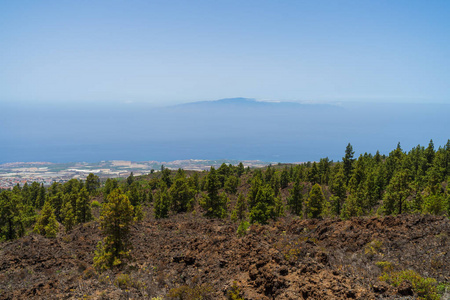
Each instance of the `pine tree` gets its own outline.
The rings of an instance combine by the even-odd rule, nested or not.
[[[307,203],[308,217],[313,218],[317,218],[321,215],[325,200],[325,198],[321,187],[319,184],[315,184],[312,188],[309,194],[309,197]]]
[[[272,181],[272,177],[274,176],[275,172],[274,168],[270,165],[269,165],[266,170],[264,176],[265,174],[264,179],[264,183],[271,183]]]
[[[275,197],[278,197],[280,193],[281,186],[280,179],[280,175],[279,177],[278,173],[274,173],[272,176],[270,183],[271,186],[274,192]]]
[[[255,202],[253,206],[250,210],[249,216],[251,223],[255,223],[266,224],[270,218],[276,217],[275,198],[273,190],[270,185],[266,184],[260,188],[254,201]]]
[[[340,216],[343,219],[348,219],[352,217],[361,216],[363,213],[362,209],[360,205],[356,196],[352,194],[349,194],[343,206]]]
[[[168,188],[170,188],[172,184],[171,172],[170,169],[166,168],[165,169],[163,165],[162,167],[162,169],[161,173],[162,173],[161,177],[161,181],[163,181],[167,187]]]
[[[188,183],[187,179],[184,177],[178,177],[175,181],[170,190],[170,194],[172,210],[177,213],[185,212],[192,208],[194,201],[195,195],[195,191]]]
[[[222,164],[216,171],[216,174],[217,178],[220,183],[220,188],[224,187],[226,181],[231,172],[230,173],[230,168],[227,164],[223,163]]]
[[[127,178],[126,183],[127,181],[127,186],[128,186],[132,185],[135,180],[134,177],[133,172],[131,172],[129,176]]]
[[[25,214],[22,207],[20,199],[20,195],[15,194],[9,191],[2,191],[0,194],[0,240],[11,240],[23,236],[25,233],[25,224],[26,226]]]
[[[353,157],[354,153],[352,145],[349,143],[346,148],[345,153],[345,157],[344,155],[342,162],[343,160],[344,176],[346,184],[349,182],[352,172],[353,168],[353,164],[354,160]]]
[[[32,183],[29,189],[28,198],[27,203],[35,208],[39,207],[38,206],[38,199],[40,192],[40,186],[38,182],[32,182]]]
[[[371,171],[368,175],[366,180],[363,185],[363,192],[365,201],[364,204],[364,208],[366,209],[370,209],[377,205],[378,203],[379,198],[378,197],[379,193],[378,188],[376,184],[376,176],[377,176],[375,171]]]
[[[51,205],[54,209],[54,211],[56,218],[59,222],[62,222],[61,209],[62,211],[64,196],[62,192],[57,192],[56,194],[48,198],[51,203]]]
[[[46,200],[46,192],[45,188],[43,184],[42,183],[39,189],[38,194],[36,201],[35,207],[38,208],[39,208],[43,207],[44,203]]]
[[[154,215],[156,219],[165,218],[169,217],[168,216],[169,210],[170,209],[171,201],[170,196],[167,191],[167,188],[164,181],[161,181],[160,186],[155,195],[154,206]]]
[[[330,179],[330,175],[331,171],[330,166],[332,162],[331,163],[327,156],[326,158],[324,158],[320,159],[318,166],[319,172],[319,180],[320,184],[328,184],[328,183]]]
[[[76,207],[78,196],[78,192],[76,191],[71,192],[73,193],[68,194],[64,194],[63,197],[63,203],[65,204],[68,202],[70,202],[71,208],[73,209],[74,217],[76,213]]]
[[[66,201],[63,206],[62,209],[61,213],[62,215],[62,221],[65,228],[65,231],[68,232],[72,230],[76,222],[74,211],[72,205],[70,201]]]
[[[332,200],[333,204],[333,213],[339,216],[340,215],[342,206],[346,198],[346,193],[345,178],[343,166],[339,165],[337,167],[337,171],[334,176],[332,182],[331,189],[335,197],[334,196]]]
[[[290,179],[289,171],[288,170],[286,166],[281,173],[280,180],[280,184],[282,189],[288,187]]]
[[[422,194],[418,191],[416,189],[415,195],[412,202],[412,212],[415,213],[419,213],[423,211],[423,199]]]
[[[393,214],[402,214],[407,207],[406,200],[411,193],[407,171],[403,170],[396,172],[386,189],[383,200],[383,208],[384,212],[388,215]]]
[[[41,212],[41,214],[36,223],[34,229],[35,232],[44,236],[51,238],[55,237],[58,232],[58,227],[59,229],[58,223],[54,214],[54,211],[49,201],[46,201]]]
[[[90,173],[86,178],[85,187],[90,195],[91,195],[95,194],[96,190],[100,187],[100,180],[98,176],[93,174],[94,173]]]
[[[206,211],[206,216],[211,217],[215,217],[222,218],[226,213],[226,203],[222,197],[220,197],[218,192],[220,188],[220,182],[217,176],[216,171],[213,166],[211,169],[206,179],[205,187],[207,194],[203,196],[200,202],[201,207]]]
[[[194,193],[198,193],[200,189],[200,183],[199,176],[198,172],[195,172],[193,175],[188,178],[188,183],[191,188],[196,192]]]
[[[231,216],[232,220],[236,221],[237,220],[242,220],[246,218],[246,214],[247,206],[246,200],[242,193],[241,192],[238,196],[237,201]]]
[[[303,209],[303,193],[302,195],[303,186],[297,181],[295,181],[293,187],[289,192],[290,195],[287,200],[290,211],[294,214],[300,217]]]
[[[32,206],[32,202],[30,198],[30,189],[27,183],[26,182],[23,186],[21,191],[22,201],[23,204],[28,206]]]
[[[91,208],[89,198],[89,194],[86,188],[82,188],[78,194],[78,196],[76,202],[76,222],[79,223],[84,223],[90,221],[92,218]]]
[[[319,170],[317,165],[316,162],[313,162],[312,166],[308,171],[308,181],[312,183],[310,184],[314,184],[313,185],[319,182],[320,180]]]
[[[130,201],[130,202],[133,206],[134,207],[140,204],[141,202],[140,194],[139,193],[138,188],[138,184],[137,182],[133,182],[129,185],[127,185],[127,190],[126,194]]]
[[[72,179],[63,184],[62,190],[63,188],[63,193],[66,194],[76,193],[77,194],[83,187],[83,183],[77,179]]]
[[[386,160],[385,165],[386,174],[385,175],[386,182],[390,182],[395,173],[401,171],[405,154],[402,149],[400,143],[398,143],[397,148],[389,153],[389,155]]]
[[[115,189],[108,197],[107,202],[104,201],[100,218],[100,224],[102,232],[106,236],[103,241],[98,243],[94,259],[94,266],[99,270],[104,270],[122,264],[124,259],[129,258],[129,252],[131,248],[130,237],[129,231],[133,221],[133,208],[127,196],[120,191],[120,189]]]
[[[447,211],[448,206],[446,197],[442,194],[440,193],[436,193],[438,194],[431,194],[426,196],[423,201],[423,211],[427,213],[438,215],[439,215]]]
[[[245,170],[244,166],[242,162],[241,161],[238,165],[237,169],[237,173],[238,177],[240,177],[244,174]]]
[[[258,193],[262,186],[262,181],[260,177],[255,173],[251,181],[251,184],[250,189],[247,195],[247,201],[250,209],[254,207],[256,204],[256,198]]]
[[[275,220],[279,217],[284,216],[285,214],[285,208],[283,202],[281,198],[281,195],[279,195],[275,197],[274,202],[274,208],[272,211],[272,215],[271,217]]]
[[[433,163],[433,162],[435,154],[434,145],[433,140],[430,140],[428,147],[425,150],[425,157],[427,165],[427,170]]]
[[[427,213],[439,215],[446,211],[448,206],[446,197],[443,189],[440,183],[438,181],[433,185],[431,180],[425,190],[425,195],[423,201],[423,211]]]
[[[49,197],[53,197],[54,196],[58,193],[62,192],[62,186],[61,184],[57,182],[53,182],[51,186],[47,189],[47,193]]]
[[[225,186],[224,187],[227,192],[231,194],[236,194],[239,183],[239,178],[233,175],[230,175],[225,182]]]
[[[103,191],[104,195],[104,199],[107,199],[107,196],[114,190],[118,187],[118,183],[117,180],[113,179],[107,178]]]

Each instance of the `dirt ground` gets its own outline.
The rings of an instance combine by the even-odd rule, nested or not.
[[[381,265],[388,265],[394,270],[412,269],[424,276],[434,278],[439,282],[450,282],[450,223],[448,218],[426,215],[403,215],[395,217],[362,217],[349,220],[332,219],[300,220],[289,216],[267,225],[252,225],[243,237],[236,235],[237,224],[226,220],[212,220],[195,213],[186,213],[159,221],[149,217],[134,225],[132,231],[132,260],[128,261],[126,267],[112,270],[98,274],[92,267],[95,248],[102,237],[95,221],[77,227],[69,234],[62,234],[53,240],[33,234],[17,240],[0,244],[0,299],[149,299],[158,297],[166,299],[225,299],[239,296],[245,299],[415,299],[410,288],[402,286],[395,288],[377,278],[383,273]]]

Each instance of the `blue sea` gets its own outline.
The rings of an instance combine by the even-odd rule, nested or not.
[[[356,154],[367,152],[374,153],[378,150],[386,155],[396,147],[399,141],[406,151],[419,144],[427,146],[431,138],[437,147],[445,144],[450,137],[449,104],[431,104],[351,103],[324,105],[265,105],[250,103],[201,103],[158,108],[143,104],[85,105],[20,105],[4,101],[0,106],[0,163],[26,161],[71,162],[79,161],[94,162],[103,160],[166,161],[181,159],[219,159],[260,160],[270,162],[293,162],[316,161],[323,157],[328,157],[333,160],[340,160],[348,143],[352,144]]]

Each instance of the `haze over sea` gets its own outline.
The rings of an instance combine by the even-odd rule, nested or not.
[[[1,126],[7,129],[0,132],[0,162],[31,161],[68,162],[79,161],[94,162],[104,160],[121,160],[144,161],[148,160],[167,161],[182,159],[219,159],[258,160],[274,162],[291,162],[316,161],[325,156],[337,161],[342,157],[347,143],[351,142],[357,154],[367,152],[374,154],[377,150],[385,154],[394,149],[399,141],[404,150],[409,150],[418,144],[427,145],[432,138],[436,146],[444,145],[449,137],[449,104],[407,104],[377,103],[312,104],[261,102],[243,98],[235,98],[208,102],[202,102],[157,108],[142,104],[126,103],[105,106],[95,105],[54,105],[50,106],[3,104],[0,112]]]
[[[424,1],[406,0],[388,1],[330,0],[308,1],[299,0],[269,1],[263,0],[169,1],[40,1],[16,0],[0,2],[0,163],[17,161],[94,162],[103,160],[164,161],[183,159],[227,159],[287,162],[317,161],[323,156],[337,161],[343,156],[346,145],[351,142],[357,155],[364,152],[388,154],[400,142],[405,152],[418,144],[427,146],[431,138],[437,147],[444,145],[450,137],[449,115],[450,109],[450,0]]]

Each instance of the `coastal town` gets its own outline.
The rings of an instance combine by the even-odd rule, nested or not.
[[[236,165],[240,161],[232,160],[205,160],[191,159],[189,160],[180,160],[168,162],[147,161],[143,162],[136,162],[120,160],[104,161],[93,163],[82,162],[68,163],[34,162],[17,162],[0,164],[0,189],[11,189],[18,184],[22,186],[27,183],[37,182],[45,186],[49,186],[55,182],[63,183],[73,178],[84,180],[91,172],[102,179],[127,177],[132,173],[137,176],[160,171],[162,167],[175,170],[179,168],[198,171],[207,170],[212,166],[217,168],[223,163]],[[244,167],[263,167],[269,163],[253,160],[251,161],[243,161]]]

